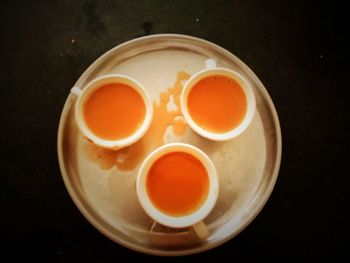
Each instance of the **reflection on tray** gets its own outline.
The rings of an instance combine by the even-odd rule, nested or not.
[[[151,235],[150,236],[150,240],[152,243],[162,247],[170,247],[168,248],[174,247],[185,246],[191,244],[195,244],[200,243],[200,239],[196,235],[193,228],[184,228],[176,229],[167,227],[154,222],[151,227],[150,231]]]

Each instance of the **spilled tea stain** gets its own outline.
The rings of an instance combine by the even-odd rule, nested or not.
[[[153,119],[150,127],[146,134],[139,141],[132,145],[118,150],[112,150],[99,147],[87,140],[84,149],[88,159],[97,163],[101,169],[110,169],[115,166],[118,169],[122,171],[129,171],[134,169],[144,158],[147,153],[164,144],[164,137],[167,127],[172,126],[173,132],[175,136],[182,136],[186,131],[187,125],[181,113],[180,97],[183,86],[182,87],[182,82],[188,79],[190,75],[184,71],[178,72],[176,81],[174,85],[166,90],[160,93],[159,102],[154,102],[153,105],[154,108]],[[169,102],[172,102],[174,106],[168,109]]]

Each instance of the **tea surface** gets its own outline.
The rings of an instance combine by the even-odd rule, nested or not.
[[[166,214],[173,216],[182,216],[190,214],[199,208],[203,203],[208,194],[209,182],[208,174],[204,166],[197,158],[190,154],[182,152],[173,152],[164,155],[157,160],[155,162],[150,169],[146,181],[147,192],[152,202],[158,209]]]
[[[145,117],[146,111],[145,104],[140,94],[131,87],[127,85],[118,83],[114,83],[105,85],[99,88],[91,94],[85,103],[84,110],[84,115],[87,126],[95,135],[103,139],[110,140],[116,140],[125,138],[136,132],[141,125]]]
[[[195,123],[207,131],[217,133],[224,133],[229,131],[238,126],[244,118],[247,110],[247,104],[245,95],[239,83],[233,79],[222,75],[212,75],[214,76],[209,76],[197,82],[192,88],[188,95],[187,104],[189,113]]]

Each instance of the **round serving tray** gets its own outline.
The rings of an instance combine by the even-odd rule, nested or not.
[[[281,132],[277,114],[271,98],[260,80],[244,63],[231,53],[217,45],[201,39],[184,35],[162,34],[138,38],[117,46],[100,57],[83,73],[74,86],[83,89],[88,82],[99,76],[110,73],[119,73],[133,77],[144,85],[156,106],[160,104],[164,94],[175,87],[179,88],[190,75],[204,68],[206,59],[214,59],[218,66],[228,68],[236,71],[246,78],[252,87],[256,98],[257,109],[252,123],[242,135],[227,142],[213,142],[199,136],[187,126],[181,135],[174,131],[172,125],[166,128],[165,133],[150,139],[159,142],[150,147],[131,146],[120,153],[96,147],[81,135],[75,122],[74,107],[76,97],[73,93],[69,94],[63,109],[58,130],[58,155],[61,172],[68,192],[83,215],[101,232],[114,241],[126,247],[145,253],[159,255],[183,255],[196,253],[216,247],[234,237],[252,221],[263,207],[271,194],[277,178],[281,159]],[[192,229],[170,229],[154,223],[141,208],[136,195],[135,182],[138,169],[143,158],[157,145],[171,142],[184,142],[199,147],[212,159],[218,171],[220,191],[216,205],[204,222],[209,231],[209,237],[205,240],[199,240]],[[167,96],[169,111],[178,110],[175,103],[171,104],[174,99]],[[155,117],[154,122],[160,121]]]

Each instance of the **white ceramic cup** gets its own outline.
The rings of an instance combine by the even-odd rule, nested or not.
[[[170,143],[172,144],[167,144],[160,147],[155,150],[145,159],[140,168],[137,177],[136,186],[138,199],[145,212],[155,221],[163,225],[174,228],[180,228],[198,225],[200,225],[202,220],[208,215],[215,205],[219,191],[219,185],[217,173],[214,164],[204,152],[197,148],[191,145],[182,143]],[[201,206],[190,214],[182,216],[171,216],[159,210],[152,202],[147,192],[146,183],[148,174],[153,164],[162,156],[172,152],[184,152],[193,156],[201,162],[207,171],[209,178],[209,187],[207,196]]]
[[[256,107],[256,103],[254,94],[250,85],[245,78],[238,73],[232,70],[226,68],[216,67],[216,62],[211,59],[206,61],[206,68],[192,75],[190,79],[186,82],[182,91],[181,98],[181,106],[183,115],[185,119],[191,128],[200,135],[208,139],[219,141],[223,141],[231,139],[239,135],[245,131],[250,124],[254,116]],[[221,75],[237,81],[240,86],[244,92],[247,104],[247,108],[246,113],[243,119],[239,125],[228,131],[223,133],[217,133],[209,131],[204,129],[195,122],[191,116],[188,110],[187,106],[187,102],[188,96],[192,88],[197,83],[201,80],[212,75]],[[208,111],[210,111],[210,105],[208,105]]]
[[[134,143],[140,139],[146,132],[150,126],[152,120],[153,114],[153,106],[149,95],[143,85],[136,80],[130,77],[124,75],[118,74],[107,74],[109,75],[104,75],[97,78],[88,83],[83,89],[74,86],[71,90],[72,93],[78,96],[75,106],[75,118],[78,126],[83,135],[84,135],[89,139],[95,144],[102,147],[112,149],[117,149],[125,147],[130,145]],[[146,113],[143,121],[139,128],[133,133],[127,137],[115,140],[108,140],[100,137],[93,133],[88,127],[85,121],[84,114],[84,107],[85,103],[91,94],[102,86],[113,83],[117,83],[124,84],[132,88],[140,95],[144,102]]]

